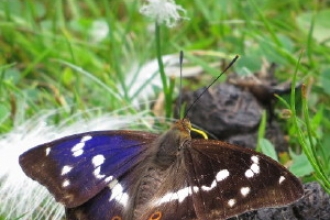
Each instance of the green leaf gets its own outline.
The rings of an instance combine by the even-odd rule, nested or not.
[[[311,11],[304,13],[300,14],[297,18],[297,23],[301,30],[307,34],[310,29],[310,27],[312,23],[313,18],[315,19],[315,23],[313,29],[313,37],[317,42],[321,43],[328,42],[325,44],[330,45],[329,39],[330,37],[330,21],[329,23],[330,17],[330,9],[325,9],[327,10],[323,10],[316,12],[311,12]]]
[[[306,155],[302,153],[303,154],[298,155],[290,151],[290,154],[293,159],[293,163],[292,166],[290,166],[289,170],[294,174],[299,177],[304,177],[302,176],[310,175],[314,170],[309,161]]]
[[[273,145],[268,139],[262,138],[259,141],[259,146],[261,147],[261,151],[266,155],[277,161],[278,161],[278,159],[277,154]]]
[[[10,108],[9,110],[8,106],[1,104],[0,105],[0,125],[1,123],[1,122],[5,120],[10,115],[9,111],[10,113]]]
[[[321,72],[321,73],[319,81],[320,81],[321,86],[325,93],[328,93],[326,94],[330,95],[330,67],[325,69]]]

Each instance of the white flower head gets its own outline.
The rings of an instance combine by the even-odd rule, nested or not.
[[[140,12],[144,15],[153,19],[159,24],[165,23],[167,27],[172,27],[176,25],[177,21],[183,18],[183,19],[187,19],[186,17],[182,17],[179,12],[186,13],[186,10],[181,7],[180,5],[176,5],[174,1],[175,0],[146,0],[146,3],[140,8]]]

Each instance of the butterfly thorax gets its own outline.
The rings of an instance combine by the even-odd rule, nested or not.
[[[183,119],[176,122],[172,127],[172,128],[162,135],[153,143],[156,153],[153,159],[153,163],[165,169],[171,166],[176,160],[180,152],[183,148],[185,146],[186,142],[191,140],[190,132],[191,128],[190,122],[187,119]]]

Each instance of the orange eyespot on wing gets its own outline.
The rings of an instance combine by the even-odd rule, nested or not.
[[[159,211],[154,211],[156,212],[152,213],[148,219],[149,220],[160,220],[162,217],[162,213]]]

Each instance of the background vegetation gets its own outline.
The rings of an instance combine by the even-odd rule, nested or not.
[[[82,111],[98,107],[99,111],[91,113],[86,112],[86,119],[109,112],[128,107],[119,114],[133,113],[142,110],[130,106],[136,96],[129,93],[130,85],[125,81],[129,71],[156,57],[154,22],[138,13],[143,1],[120,0],[80,0],[62,1],[2,0],[0,4],[0,133],[4,134],[11,131],[17,125],[46,109],[63,109],[49,122],[56,124],[78,111]],[[253,72],[260,69],[264,60],[278,64],[276,76],[281,82],[290,79],[297,73],[298,80],[306,83],[306,105],[297,102],[297,118],[285,122],[291,146],[299,146],[314,147],[308,159],[322,169],[313,174],[305,168],[306,160],[301,159],[298,168],[302,168],[301,175],[305,175],[305,181],[314,179],[318,176],[328,178],[330,171],[330,135],[330,54],[330,6],[329,1],[303,1],[299,0],[283,1],[268,0],[246,1],[219,0],[215,1],[195,0],[183,0],[176,2],[187,11],[186,18],[173,28],[161,27],[162,54],[174,54],[181,50],[185,51],[191,63],[202,66],[206,74],[213,75],[219,71],[206,65],[211,62],[230,57],[234,54],[240,54],[241,58],[235,65],[234,70]],[[293,108],[283,104],[279,104],[279,108]],[[194,52],[198,51],[205,56],[196,56]],[[160,93],[160,88],[154,88],[156,93]],[[199,82],[199,86],[205,86],[204,82]],[[301,129],[301,133],[297,132],[297,126]]]

